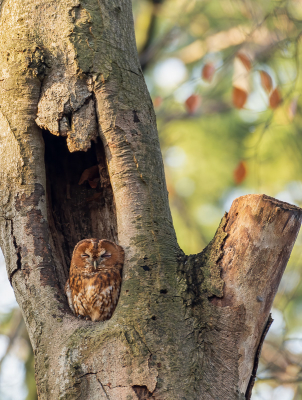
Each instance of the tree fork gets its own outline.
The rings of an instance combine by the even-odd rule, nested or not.
[[[247,196],[237,199],[223,220],[213,240],[202,253],[187,257],[179,250],[171,218],[153,107],[146,87],[136,51],[130,0],[71,0],[67,1],[16,0],[0,4],[0,152],[0,244],[5,257],[8,273],[25,320],[35,354],[37,387],[40,399],[158,399],[244,399],[253,370],[255,358],[273,299],[301,223],[301,210],[263,195]],[[116,240],[125,250],[126,256],[121,294],[117,309],[109,321],[99,323],[77,320],[69,310],[63,288],[67,276],[72,248],[79,239],[94,236]],[[79,185],[83,170],[99,165],[100,182],[95,192],[87,183]]]
[[[301,224],[301,209],[264,195],[246,195],[235,200],[228,214],[224,216],[213,240],[202,253],[196,256],[189,256],[179,270],[187,286],[183,293],[186,304],[196,321],[199,342],[203,349],[198,365],[203,365],[204,371],[201,386],[202,399],[230,398],[249,398],[252,387],[251,375],[258,356],[258,349],[264,339],[263,332],[268,333],[266,327],[268,322],[270,309]]]

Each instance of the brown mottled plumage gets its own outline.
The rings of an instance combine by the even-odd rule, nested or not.
[[[65,292],[67,296],[69,305],[75,315],[89,318],[93,321],[103,321],[111,318],[117,304],[119,296],[122,277],[122,270],[124,259],[124,253],[123,248],[108,240],[88,239],[84,239],[75,246],[72,257],[69,278],[65,285]]]

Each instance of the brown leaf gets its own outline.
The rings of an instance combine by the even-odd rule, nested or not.
[[[241,53],[237,53],[236,58],[237,56],[248,71],[251,69],[251,62],[250,60],[245,54]]]
[[[97,178],[96,178],[92,180],[88,179],[88,182],[91,188],[95,189],[100,181],[100,177],[99,177]]]
[[[185,105],[188,113],[193,114],[196,112],[199,107],[201,103],[201,99],[199,95],[193,94],[185,101]]]
[[[235,167],[234,174],[234,180],[236,184],[241,184],[246,177],[247,173],[247,167],[245,161],[240,161],[236,168]]]
[[[246,102],[248,95],[246,91],[237,87],[233,87],[233,103],[235,107],[240,109],[243,108],[243,107]]]
[[[269,98],[270,107],[274,109],[278,107],[281,104],[282,100],[281,95],[278,89],[279,88],[275,88],[272,92]]]
[[[160,96],[156,96],[153,100],[153,104],[155,108],[161,107],[160,106],[162,103],[162,98]]]
[[[84,171],[82,174],[78,184],[81,185],[87,180],[89,181],[93,181],[93,180],[98,178],[98,181],[100,178],[98,165],[96,165],[94,166],[89,168],[84,170]]]
[[[260,71],[261,83],[262,86],[267,93],[270,93],[272,89],[272,79],[270,75],[266,72],[264,71]]]
[[[202,71],[202,78],[206,81],[211,82],[213,78],[215,71],[215,67],[213,63],[206,63],[203,68]]]

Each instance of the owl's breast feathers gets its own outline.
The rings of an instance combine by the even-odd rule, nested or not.
[[[70,293],[66,292],[68,299],[71,297],[72,304],[76,315],[80,315],[86,317],[90,317],[92,321],[103,321],[110,318],[116,307],[119,296],[121,281],[121,274],[117,268],[112,268],[108,269],[104,269],[93,274],[85,275],[77,273],[71,274],[69,279],[66,284],[69,288]]]
[[[89,318],[93,321],[103,321],[109,319],[112,315],[116,307],[118,301],[122,279],[122,272],[124,257],[124,252],[122,248],[114,243],[107,240],[85,239],[77,244],[74,251],[71,263],[69,278],[65,285],[65,290],[70,308],[75,315]],[[104,253],[104,248],[109,257],[105,257],[105,260],[98,270],[93,269],[91,262],[84,262],[89,259],[89,255],[95,259]]]

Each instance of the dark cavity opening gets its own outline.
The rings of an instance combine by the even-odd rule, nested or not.
[[[147,386],[143,386],[136,385],[132,386],[132,387],[136,395],[139,400],[145,400],[155,398],[151,395],[153,394],[148,390]]]
[[[72,153],[68,150],[65,138],[52,135],[47,131],[43,131],[43,137],[45,144],[45,160],[48,218],[52,249],[56,261],[58,277],[63,287],[68,277],[73,249],[77,242],[85,238],[92,238],[107,239],[117,242],[117,228],[114,198],[106,163],[106,159],[103,145],[101,141],[92,144],[91,148],[85,152],[81,151]],[[82,173],[89,168],[93,168],[85,181]],[[58,262],[62,267],[58,268]],[[80,180],[84,183],[79,184]]]

